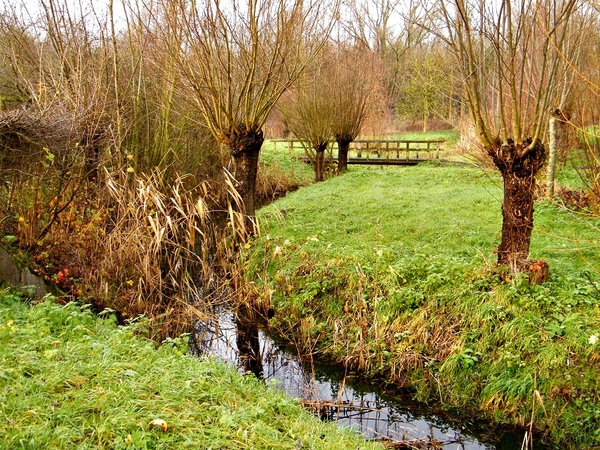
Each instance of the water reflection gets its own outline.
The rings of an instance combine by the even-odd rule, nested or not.
[[[516,434],[509,432],[501,439],[497,436],[495,443],[487,442],[471,437],[476,433],[471,430],[475,426],[464,417],[460,426],[455,419],[437,414],[406,398],[388,397],[374,388],[366,388],[357,383],[353,383],[351,378],[338,374],[325,373],[322,369],[301,363],[299,359],[279,348],[270,337],[256,327],[256,323],[236,317],[230,312],[223,312],[217,319],[197,325],[194,338],[195,351],[202,354],[213,355],[236,364],[240,370],[252,372],[292,397],[301,399],[305,407],[312,410],[323,419],[335,421],[342,425],[358,428],[366,438],[408,443],[414,448],[454,450],[460,449],[471,450],[491,449],[502,450],[521,449],[522,441]]]

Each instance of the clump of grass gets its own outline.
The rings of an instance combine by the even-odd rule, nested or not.
[[[530,286],[526,278],[502,279],[497,272],[493,251],[498,242],[501,224],[501,186],[496,176],[475,168],[424,165],[403,169],[354,169],[348,174],[291,194],[260,211],[263,235],[249,252],[249,275],[264,282],[276,313],[269,326],[283,338],[290,335],[300,350],[372,376],[382,377],[399,385],[410,385],[420,400],[440,399],[444,404],[546,432],[547,436],[565,449],[599,444],[596,423],[600,394],[597,390],[600,284],[590,261],[597,261],[597,225],[587,216],[580,216],[548,201],[538,204],[531,252],[549,262],[551,269],[550,281],[541,286]]]
[[[201,316],[215,303],[224,301],[221,262],[217,248],[225,236],[224,215],[214,211],[215,199],[210,195],[207,183],[196,183],[188,177],[170,177],[165,175],[165,170],[157,170],[147,175],[123,170],[107,174],[107,198],[89,202],[86,209],[80,209],[81,205],[74,206],[69,216],[58,221],[53,231],[40,245],[42,250],[35,255],[34,262],[40,273],[59,272],[50,278],[68,293],[94,305],[97,311],[107,307],[117,311],[121,320],[144,314],[148,318],[152,336],[160,340],[189,331],[194,318]]]
[[[0,419],[3,425],[0,431],[0,448],[154,448],[171,449],[194,448],[378,448],[377,444],[365,443],[355,431],[320,422],[279,391],[268,389],[254,377],[241,375],[232,367],[212,359],[200,359],[186,354],[187,342],[185,337],[167,340],[157,349],[155,343],[139,336],[147,326],[147,320],[141,319],[126,327],[118,326],[108,310],[102,318],[73,303],[62,306],[49,300],[36,305],[25,305],[16,294],[4,291],[0,295]]]
[[[176,335],[189,330],[192,314],[187,307],[196,298],[203,298],[198,291],[199,280],[208,280],[212,272],[207,266],[210,254],[215,247],[210,222],[208,188],[202,185],[190,189],[185,187],[183,178],[177,178],[167,187],[162,185],[163,177],[158,170],[149,176],[130,177],[120,186],[114,177],[108,182],[113,198],[113,226],[102,243],[104,257],[99,261],[100,275],[94,286],[105,286],[110,295],[103,302],[119,301],[113,307],[131,318],[143,314],[153,319],[169,314],[174,317],[162,317],[162,322],[168,322],[169,334]]]

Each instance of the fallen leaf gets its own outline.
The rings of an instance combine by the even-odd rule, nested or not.
[[[154,419],[149,423],[150,428],[159,427],[161,428],[163,432],[167,432],[168,431],[168,427],[167,422],[161,419]]]

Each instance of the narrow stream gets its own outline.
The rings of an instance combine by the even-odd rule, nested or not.
[[[490,424],[480,423],[472,418],[449,414],[414,402],[407,394],[386,392],[377,386],[361,384],[355,379],[328,369],[301,364],[299,358],[279,348],[270,337],[256,327],[252,330],[241,330],[231,312],[223,312],[213,321],[197,324],[194,339],[194,350],[197,354],[214,355],[234,364],[243,371],[250,370],[269,384],[295,398],[303,399],[303,405],[325,420],[335,421],[341,425],[356,427],[367,439],[386,440],[396,443],[397,448],[440,449],[449,450],[480,450],[485,449],[510,450],[523,448],[524,432],[493,429]]]

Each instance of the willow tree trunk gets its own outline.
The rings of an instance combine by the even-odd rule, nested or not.
[[[349,150],[350,140],[342,139],[337,139],[338,149],[338,173],[343,173],[347,171],[348,165],[348,156]]]
[[[316,152],[314,164],[315,176],[315,182],[319,182],[324,181],[324,168],[325,152],[327,145],[327,143],[318,144],[314,147]]]
[[[255,234],[256,230],[254,218],[255,216],[255,200],[256,182],[260,150],[264,141],[262,130],[247,130],[242,125],[239,130],[231,132],[224,143],[229,147],[233,159],[234,167],[234,175],[236,182],[235,187],[242,200],[243,204],[239,205],[235,205],[236,211],[244,215],[244,222],[247,234],[251,235]]]
[[[489,149],[488,153],[492,158],[494,163],[501,173],[504,181],[504,196],[502,208],[503,221],[501,242],[498,248],[498,265],[508,265],[513,272],[518,272],[529,267],[528,257],[533,226],[533,206],[536,181],[535,176],[545,162],[546,154],[544,146],[538,142],[533,147],[528,139],[518,144],[512,142]]]

